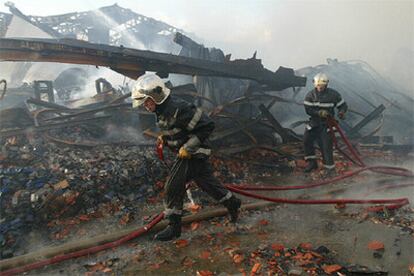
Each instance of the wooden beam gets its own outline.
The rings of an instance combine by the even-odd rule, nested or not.
[[[86,239],[73,241],[57,246],[44,248],[34,252],[0,261],[0,271],[29,264],[34,262],[59,255],[69,253],[110,242],[117,240],[124,236],[129,234],[141,226],[134,226],[123,230],[117,230],[113,233],[105,234]],[[218,209],[209,210],[192,215],[183,218],[183,224],[188,224],[192,222],[206,220],[214,217],[225,216],[228,212],[226,208],[216,208]],[[261,201],[242,205],[241,210],[254,210],[268,207],[275,204],[270,202]],[[166,227],[168,223],[167,221],[162,221],[154,226],[152,230],[148,233],[158,232]]]
[[[385,110],[385,106],[382,104],[376,108],[369,114],[359,122],[350,130],[349,134],[351,137],[355,137],[359,136],[358,132],[365,126],[370,122],[379,116]]]
[[[265,105],[260,103],[259,108],[265,118],[267,118],[277,133],[281,136],[283,143],[292,142],[298,142],[302,140],[291,130],[287,128],[284,128],[274,117]]]

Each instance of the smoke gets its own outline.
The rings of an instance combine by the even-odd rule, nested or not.
[[[124,46],[131,47],[143,50],[147,50],[145,46],[142,42],[137,40],[135,36],[130,33],[127,29],[123,30],[118,28],[120,25],[109,16],[107,15],[99,9],[98,9],[93,11],[93,12],[99,20],[100,20],[112,30],[112,32],[122,32],[122,35],[125,41]]]
[[[410,206],[414,206],[414,191],[413,186],[402,187],[398,187],[398,185],[405,184],[414,184],[413,178],[394,176],[386,175],[373,172],[364,172],[359,176],[350,180],[351,185],[340,184],[345,190],[338,195],[341,198],[372,199],[389,198],[387,199],[396,198],[409,198]],[[397,160],[389,160],[391,161],[379,160],[369,165],[388,166],[399,167],[414,171],[414,161],[413,156],[403,157],[400,156]]]
[[[414,1],[340,1],[315,0],[309,1],[287,1],[283,0],[267,1],[228,0],[192,1],[191,5],[185,0],[176,0],[172,6],[168,0],[141,1],[121,0],[117,3],[134,11],[162,21],[196,35],[196,40],[210,46],[221,48],[227,53],[232,53],[233,58],[250,58],[254,51],[258,51],[258,58],[262,59],[265,66],[274,71],[280,66],[292,67],[296,69],[325,63],[327,58],[336,58],[340,60],[365,60],[384,76],[412,94],[414,89],[414,33],[413,29]],[[100,6],[114,4],[109,0],[96,2],[75,0],[69,4],[57,5],[49,0],[40,0],[34,5],[16,0],[17,6],[27,13],[46,15],[61,13],[64,5],[69,13],[75,6],[77,10],[94,10],[98,20],[102,20],[113,31],[119,31],[119,25],[100,10],[95,10]],[[144,45],[132,35],[127,32],[122,35],[127,37],[128,43],[131,47],[144,49]]]
[[[97,93],[95,85],[95,80],[99,78],[104,78],[111,83],[114,89],[118,89],[123,86],[130,86],[134,81],[110,69],[103,67],[99,67],[101,68],[95,70],[91,68],[89,72],[92,75],[87,79],[85,87],[81,90],[76,92],[72,92],[71,99],[80,99],[92,97]]]
[[[121,126],[121,127],[113,124],[110,124],[106,125],[106,137],[103,139],[109,142],[126,142],[134,144],[138,144],[141,143],[145,140],[142,134],[142,131],[139,130],[137,126],[132,127],[128,126]]]
[[[163,18],[166,22],[194,33],[208,45],[223,49],[227,53],[232,53],[234,58],[244,58],[251,57],[254,51],[258,50],[258,56],[268,68],[275,70],[280,66],[299,68],[326,63],[326,58],[337,58],[341,60],[351,60],[358,59],[366,61],[382,74],[408,90],[413,90],[414,46],[414,1],[248,1],[230,1],[195,1],[191,6],[177,3],[173,13],[158,11],[158,18]],[[131,5],[132,9],[139,9],[139,5]]]

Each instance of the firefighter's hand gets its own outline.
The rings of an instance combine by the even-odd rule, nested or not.
[[[345,112],[340,112],[339,111],[338,116],[341,120],[345,119]]]
[[[318,113],[321,118],[327,118],[329,116],[329,112],[327,110],[321,109]]]
[[[183,147],[182,146],[179,150],[178,154],[178,158],[183,159],[189,159],[191,158],[191,154]]]
[[[157,137],[157,142],[156,140],[157,145],[161,145],[159,144],[165,145],[166,143],[166,142],[163,136],[161,135]]]

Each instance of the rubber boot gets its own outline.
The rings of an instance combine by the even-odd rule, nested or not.
[[[233,195],[232,197],[227,200],[223,202],[223,204],[228,210],[230,217],[230,222],[235,223],[237,220],[239,215],[239,211],[241,204],[241,200],[236,197]]]
[[[332,178],[336,176],[337,176],[335,168],[331,169],[325,169],[324,176],[324,178]]]
[[[318,165],[316,159],[311,159],[307,161],[309,162],[308,163],[305,169],[304,170],[305,173],[309,173],[314,170],[318,168]]]
[[[154,238],[155,240],[164,241],[168,241],[172,240],[181,236],[181,215],[180,215],[173,214],[168,217],[169,221],[169,223],[167,227],[162,231],[156,234]]]

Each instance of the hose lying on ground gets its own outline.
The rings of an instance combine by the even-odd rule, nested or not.
[[[116,247],[130,240],[141,236],[148,233],[161,230],[167,226],[167,222],[163,220],[160,224],[161,218],[162,213],[154,218],[151,222],[144,227],[137,229],[128,229],[119,231],[90,238],[86,240],[77,240],[61,245],[42,249],[38,251],[8,259],[0,260],[0,276],[13,275],[40,268],[44,266],[60,262],[66,260],[92,254],[102,250]],[[210,219],[214,217],[223,216],[228,212],[226,208],[216,208],[191,215],[183,217],[182,222],[184,224]],[[273,203],[260,201],[242,205],[241,210],[256,210],[273,205]],[[38,261],[42,258],[48,259]]]
[[[249,197],[268,201],[268,202],[292,204],[387,204],[383,206],[375,206],[370,208],[369,211],[380,211],[384,208],[391,209],[399,208],[409,203],[408,198],[384,199],[369,199],[365,200],[361,199],[297,199],[273,198],[248,192],[245,190],[294,190],[299,189],[312,188],[333,183],[343,179],[348,178],[367,170],[375,172],[408,177],[413,177],[412,171],[402,168],[379,166],[366,166],[338,125],[335,120],[329,124],[332,134],[335,127],[339,132],[350,152],[355,158],[354,162],[362,167],[355,171],[330,179],[309,183],[308,185],[292,186],[257,186],[243,185],[239,186],[233,185],[225,185],[228,189],[236,193]],[[13,275],[40,268],[44,266],[60,262],[66,260],[96,253],[103,250],[116,247],[146,233],[158,223],[161,221],[164,216],[162,212],[154,218],[149,224],[130,233],[117,240],[99,245],[90,247],[80,250],[57,255],[47,259],[27,264],[4,271],[0,272],[0,276],[6,276]],[[0,261],[0,270],[5,268],[4,263],[11,260]],[[336,147],[337,142],[334,139]],[[350,156],[346,156],[352,160]]]

